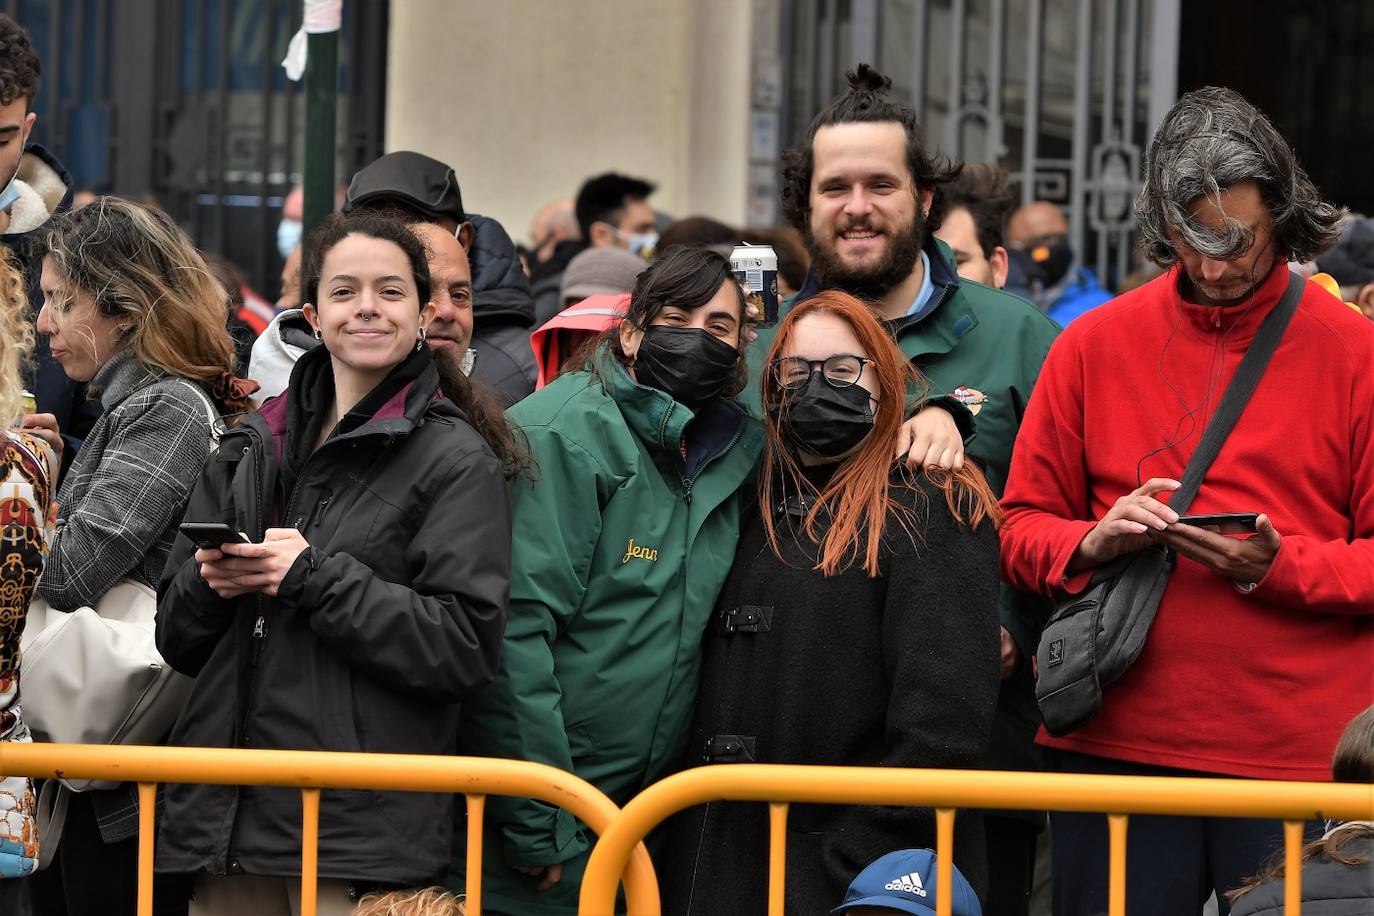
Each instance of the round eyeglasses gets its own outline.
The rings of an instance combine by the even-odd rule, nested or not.
[[[793,390],[805,386],[815,372],[820,371],[825,381],[833,388],[841,389],[849,387],[857,383],[865,365],[869,362],[869,358],[848,354],[838,354],[823,360],[807,360],[801,357],[783,357],[773,361],[772,368],[777,383],[783,390]]]

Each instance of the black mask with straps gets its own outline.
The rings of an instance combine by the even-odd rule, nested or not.
[[[824,458],[838,458],[863,442],[873,429],[874,417],[870,404],[871,393],[858,383],[838,389],[826,381],[820,371],[815,371],[803,387],[783,391],[779,408],[779,427],[784,440],[791,446]]]
[[[637,383],[664,391],[677,401],[691,407],[719,396],[735,377],[740,354],[736,348],[700,328],[677,328],[655,325],[646,329],[634,359],[634,372]]]

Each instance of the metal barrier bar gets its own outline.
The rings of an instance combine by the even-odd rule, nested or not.
[[[1108,818],[1109,838],[1109,880],[1108,895],[1109,907],[1108,916],[1126,916],[1126,850],[1128,823],[1128,815],[1110,814]]]
[[[631,853],[652,828],[676,812],[700,804],[719,801],[797,802],[950,808],[992,808],[1175,815],[1251,817],[1296,820],[1328,818],[1374,820],[1374,785],[1284,782],[1256,780],[905,769],[878,767],[836,767],[735,764],[694,768],[659,781],[631,800],[603,833],[593,849],[583,878],[579,916],[612,916],[617,882]],[[658,912],[629,907],[634,916]],[[1124,841],[1120,847],[1124,867]]]
[[[138,868],[137,877],[137,916],[153,916],[153,872],[156,783],[141,782],[138,786],[139,808]]]
[[[1290,819],[1284,824],[1285,842],[1285,913],[1289,916],[1300,916],[1301,902],[1301,881],[1302,851],[1304,843],[1304,822]]]
[[[298,751],[95,745],[23,744],[0,741],[0,774],[34,777],[130,781],[149,784],[147,792],[140,786],[140,882],[146,877],[147,890],[140,889],[140,906],[146,892],[147,907],[139,916],[151,916],[152,824],[156,783],[176,783],[291,787],[307,789],[361,789],[533,797],[564,809],[600,836],[618,815],[619,809],[606,795],[573,774],[544,764],[491,758]],[[631,854],[623,877],[627,904],[635,916],[658,916],[660,910],[656,877],[647,851],[641,846]]]
[[[790,805],[786,803],[773,803],[769,805],[770,827],[769,887],[768,912],[769,916],[784,916],[785,902],[786,838],[786,824]]]
[[[320,799],[320,789],[306,788],[301,790],[302,800],[302,827],[301,916],[316,916],[317,902],[318,858],[318,838]]]
[[[953,833],[956,810],[952,808],[939,808],[936,812],[937,836],[936,851],[937,859],[936,892],[937,900],[937,916],[952,916],[952,859],[954,838]]]
[[[467,795],[466,800],[468,816],[467,857],[465,900],[467,904],[465,910],[466,916],[481,916],[480,906],[482,882],[483,828],[485,805],[485,795]]]

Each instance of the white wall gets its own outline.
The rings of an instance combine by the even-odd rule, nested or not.
[[[391,4],[386,148],[417,150],[451,164],[457,172],[466,209],[501,219],[516,240],[525,240],[534,210],[555,197],[574,194],[584,178],[610,169],[649,179],[660,186],[651,203],[677,215],[704,213],[731,223],[743,221],[746,203],[750,4],[713,0],[398,0]]]

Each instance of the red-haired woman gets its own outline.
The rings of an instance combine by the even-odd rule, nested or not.
[[[698,763],[747,762],[959,768],[977,767],[987,749],[999,684],[998,571],[995,499],[977,468],[912,473],[893,459],[912,367],[865,305],[844,293],[826,292],[799,305],[785,317],[769,353],[763,393],[768,439],[761,470],[758,513],[745,522],[735,560],[703,645],[702,679],[689,751]],[[718,803],[687,812],[673,828],[665,911],[692,916],[764,912],[767,898],[768,817],[762,804]],[[935,845],[932,809],[794,805],[787,825],[787,913],[814,913],[842,899],[848,883],[867,863],[894,849]],[[987,875],[981,818],[963,811],[956,822],[955,862],[980,893]]]

